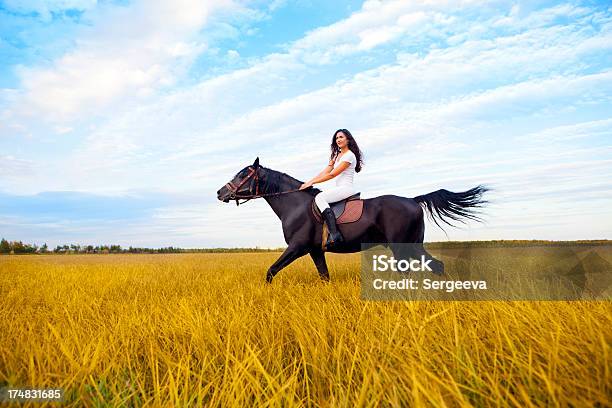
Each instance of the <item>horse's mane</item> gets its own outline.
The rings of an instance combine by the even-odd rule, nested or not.
[[[285,173],[261,166],[261,168],[266,170],[266,184],[265,193],[277,193],[282,191],[281,186],[283,183],[292,185],[288,188],[294,189],[299,187],[303,182]],[[318,194],[321,190],[315,187],[311,187],[303,191],[315,196],[314,195]]]

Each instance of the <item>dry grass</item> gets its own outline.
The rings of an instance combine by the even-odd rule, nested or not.
[[[309,258],[302,258],[280,273],[271,287],[262,284],[266,268],[279,256],[275,253],[247,254],[10,256],[0,257],[0,385],[66,388],[69,406],[183,406],[188,405],[237,406],[420,406],[611,406],[611,375],[612,305],[608,302],[370,302],[359,300],[359,255],[328,255],[332,284],[321,283]]]

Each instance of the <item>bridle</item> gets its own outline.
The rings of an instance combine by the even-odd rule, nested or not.
[[[256,168],[249,166],[249,172],[245,178],[241,180],[239,184],[235,185],[232,181],[226,183],[226,187],[230,192],[229,200],[236,200],[236,205],[243,204],[252,199],[263,197],[269,197],[300,191],[299,188],[281,192],[260,194],[259,191],[259,167]],[[241,187],[246,184],[250,180],[252,180],[248,190],[239,191]],[[251,193],[253,189],[253,184],[254,182],[255,194]],[[241,204],[239,201],[240,199],[245,199]],[[240,193],[248,193],[250,194],[244,195]]]

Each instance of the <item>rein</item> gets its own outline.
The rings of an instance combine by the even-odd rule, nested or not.
[[[259,175],[258,168],[254,168],[250,167],[249,173],[237,186],[231,181],[226,184],[226,186],[231,193],[229,199],[232,200],[236,200],[237,207],[240,204],[243,204],[252,199],[275,196],[301,191],[299,188],[290,190],[273,193],[267,193],[259,194]],[[253,178],[255,185],[255,194],[243,195],[237,195],[240,193],[239,189],[248,181]],[[240,199],[245,199],[242,203],[239,202]],[[252,187],[248,191],[250,194]]]

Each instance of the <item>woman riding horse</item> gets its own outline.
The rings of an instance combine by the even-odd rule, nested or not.
[[[315,202],[320,211],[327,225],[329,232],[326,247],[329,248],[334,247],[343,242],[343,237],[337,227],[335,216],[329,204],[348,198],[356,193],[353,183],[354,174],[361,171],[362,163],[362,154],[352,134],[346,129],[339,129],[333,134],[331,145],[331,154],[329,164],[315,177],[301,185],[300,190],[308,188],[314,184],[324,182],[334,178],[336,179],[336,187],[318,193],[315,197]]]
[[[332,248],[322,249],[322,225],[312,212],[312,203],[321,191],[317,188],[304,188],[305,183],[284,173],[261,166],[258,157],[252,164],[243,168],[227,183],[217,191],[217,198],[225,203],[235,199],[236,204],[263,197],[280,220],[287,247],[281,255],[269,268],[266,274],[266,282],[270,283],[278,272],[301,256],[309,254],[317,268],[321,279],[330,280],[324,252],[348,253],[361,251],[379,243],[391,248],[396,259],[417,259],[422,256],[430,260],[432,272],[438,274],[444,273],[444,264],[430,255],[423,246],[425,230],[424,213],[428,215],[438,226],[440,221],[453,226],[452,221],[479,220],[478,212],[473,211],[487,202],[481,196],[489,189],[480,185],[459,193],[443,189],[411,198],[388,194],[363,200],[362,214],[358,220],[343,225],[343,242]],[[334,177],[329,174],[334,173],[336,177],[352,165],[351,161],[342,161],[343,156],[351,152],[350,148],[339,156],[341,164],[326,175],[315,177],[315,182]],[[407,248],[399,244],[414,244]],[[349,132],[342,130],[345,138]],[[361,161],[355,160],[355,168]]]

